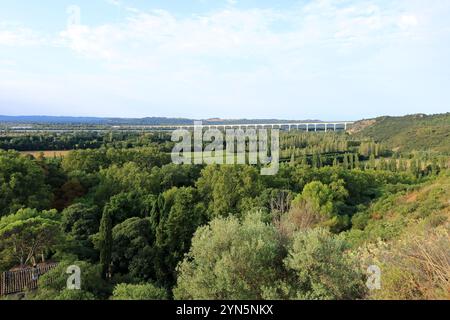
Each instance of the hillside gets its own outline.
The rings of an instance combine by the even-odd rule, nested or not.
[[[450,244],[449,234],[450,230],[450,172],[444,172],[437,178],[420,185],[401,192],[388,195],[373,203],[367,211],[353,218],[353,223],[359,223],[360,230],[353,228],[346,236],[355,245],[359,247],[359,257],[363,266],[376,265],[382,269],[382,289],[371,292],[371,298],[376,299],[450,299],[450,258],[448,251]]]
[[[445,114],[431,115],[426,115],[420,114],[401,117],[384,117],[368,120],[363,120],[355,123],[352,133],[358,138],[369,138],[382,143],[393,150],[404,151],[413,151],[428,150],[450,153],[450,113]]]

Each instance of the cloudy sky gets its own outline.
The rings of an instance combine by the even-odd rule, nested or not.
[[[262,118],[350,120],[388,114],[437,113],[450,111],[450,0],[444,0],[117,0],[0,0],[0,115],[51,115],[139,117],[156,116],[203,118],[213,117],[234,118]]]

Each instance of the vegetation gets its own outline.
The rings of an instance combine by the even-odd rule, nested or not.
[[[448,115],[383,118],[357,124],[352,133],[335,132],[319,133],[285,132],[281,134],[282,162],[276,176],[260,176],[258,166],[242,165],[175,165],[170,163],[170,154],[173,144],[166,133],[87,132],[82,134],[68,133],[5,134],[0,140],[0,148],[17,150],[0,151],[0,271],[31,266],[44,261],[58,262],[58,266],[39,278],[37,291],[26,293],[25,299],[110,299],[117,300],[140,299],[449,299],[450,240],[450,160]],[[376,264],[381,270],[381,290],[370,290],[366,287],[367,267]],[[73,265],[81,267],[81,290],[67,290],[67,267]],[[30,156],[16,151],[25,149],[48,150],[73,149],[63,157]]]
[[[450,113],[445,114],[431,115],[412,115],[404,117],[383,117],[375,119],[373,123],[367,126],[356,126],[357,136],[371,139],[385,143],[391,149],[405,152],[409,152],[421,150],[427,150],[441,152],[450,153]]]
[[[362,273],[356,267],[356,263],[346,255],[344,242],[324,229],[314,229],[295,233],[292,239],[284,239],[276,228],[271,224],[265,223],[261,213],[255,212],[247,215],[241,223],[237,218],[216,218],[208,226],[200,228],[194,236],[191,251],[179,267],[178,285],[174,290],[175,298],[182,299],[353,299],[363,298],[365,290]]]
[[[128,284],[119,284],[114,288],[113,295],[113,300],[163,300],[167,299],[167,292],[163,289],[156,287],[150,283],[138,285]]]

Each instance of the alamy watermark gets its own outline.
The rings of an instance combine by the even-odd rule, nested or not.
[[[66,8],[66,12],[68,15],[67,24],[67,28],[69,29],[73,27],[79,26],[81,23],[81,9],[79,6],[75,5],[71,5]]]
[[[70,275],[67,280],[67,289],[70,290],[80,290],[81,288],[81,271],[80,267],[75,265],[72,265],[67,268],[66,273]]]
[[[262,175],[273,175],[278,174],[280,153],[279,129],[258,129],[247,128],[246,130],[229,128],[222,131],[216,128],[214,129],[210,126],[205,131],[201,121],[196,121],[193,128],[193,132],[186,129],[178,129],[172,132],[172,141],[177,142],[171,153],[173,163],[178,164],[225,164],[230,165],[239,164],[262,165],[261,172]],[[204,147],[204,142],[209,143]]]
[[[371,265],[367,268],[367,272],[369,275],[366,284],[367,288],[370,290],[380,290],[381,288],[381,269],[376,265]]]

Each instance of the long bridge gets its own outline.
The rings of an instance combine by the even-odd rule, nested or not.
[[[333,122],[283,122],[261,123],[239,123],[215,124],[196,122],[192,124],[186,124],[180,125],[176,124],[170,125],[129,125],[125,124],[121,125],[94,125],[84,126],[64,124],[43,126],[44,125],[36,126],[32,125],[22,126],[9,126],[2,128],[0,126],[0,132],[19,132],[24,133],[31,132],[85,132],[94,131],[98,132],[117,131],[166,131],[180,129],[192,130],[201,123],[202,129],[277,129],[285,131],[298,130],[308,132],[346,131],[355,122],[347,121],[335,121]]]
[[[184,129],[193,129],[197,126],[200,126],[204,129],[224,129],[222,130],[231,129],[276,129],[292,131],[290,130],[316,131],[331,131],[346,130],[355,122],[345,121],[340,121],[336,122],[318,122],[280,123],[275,123],[231,124],[233,123],[225,124],[206,124],[199,122],[195,124],[183,125],[142,125],[132,126],[132,128],[137,129],[167,130]],[[130,128],[130,126],[113,126],[113,129],[121,129]]]

